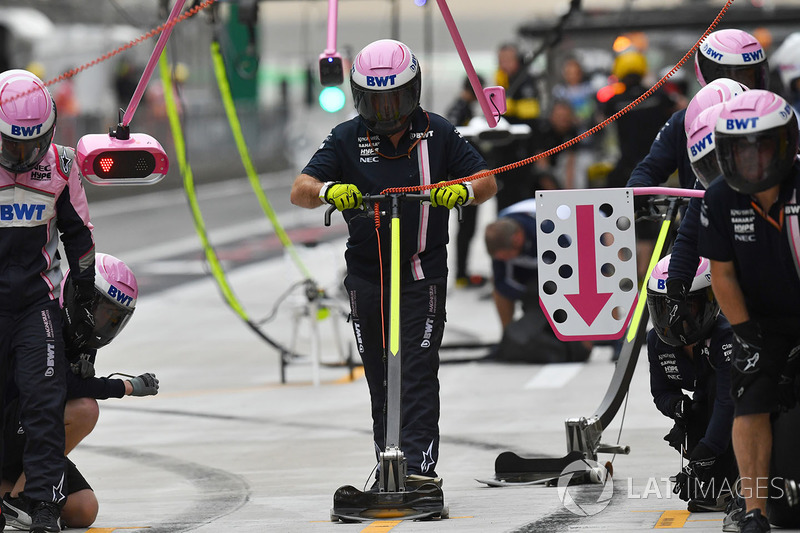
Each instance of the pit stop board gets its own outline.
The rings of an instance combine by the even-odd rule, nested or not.
[[[618,339],[623,335],[631,318],[638,297],[633,198],[633,189],[619,188],[536,191],[536,204],[539,292],[540,305],[558,338],[565,341]]]

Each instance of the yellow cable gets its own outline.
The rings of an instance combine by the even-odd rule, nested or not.
[[[228,282],[223,268],[214,250],[209,241],[205,224],[197,200],[192,171],[187,161],[184,137],[179,115],[174,96],[166,49],[159,58],[159,66],[163,86],[166,109],[174,141],[175,150],[183,180],[185,190],[188,198],[195,227],[202,244],[210,270],[218,285],[226,302],[241,318],[249,323],[249,317],[240,303]]]
[[[271,222],[276,234],[298,268],[306,279],[311,279],[311,274],[302,262],[293,244],[280,223],[275,212],[261,187],[258,176],[250,157],[233,101],[223,59],[218,41],[212,41],[211,46],[211,53],[213,61],[215,75],[222,99],[223,104],[235,142],[238,151],[252,188],[264,212]]]
[[[629,327],[626,341],[631,342],[635,339],[639,326],[646,301],[647,291],[647,285],[653,270],[660,259],[664,244],[668,234],[671,223],[669,220],[664,220],[662,224],[660,232],[656,242],[640,292],[633,318]]]

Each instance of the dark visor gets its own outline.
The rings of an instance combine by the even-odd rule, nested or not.
[[[365,121],[369,129],[378,134],[391,134],[401,130],[408,118],[418,105],[418,98],[419,92],[417,86],[420,82],[416,79],[395,90],[385,91],[377,91],[365,90],[354,85],[353,92],[355,107],[358,113]]]
[[[0,150],[0,165],[9,170],[16,173],[23,173],[32,170],[44,157],[51,144],[54,128],[52,128],[43,135],[31,140],[20,140],[11,138],[4,134],[1,135],[2,139],[2,150]]]
[[[701,72],[706,83],[721,78],[728,78],[739,82],[751,89],[768,89],[768,70],[767,61],[763,61],[759,63],[751,65],[724,65],[711,60],[701,54],[699,61]]]
[[[93,331],[93,338],[87,343],[87,347],[94,348],[99,348],[109,343],[125,327],[133,313],[134,308],[124,308],[96,290],[93,308],[93,313],[95,321],[95,327]]]
[[[722,173],[719,166],[715,152],[713,150],[697,161],[690,164],[697,178],[706,190],[710,185],[712,181]]]

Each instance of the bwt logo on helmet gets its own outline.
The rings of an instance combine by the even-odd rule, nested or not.
[[[748,117],[750,118],[736,119],[726,119],[726,130],[740,130],[753,128],[757,128],[757,122],[759,117]]]
[[[763,51],[764,50],[760,49],[753,52],[742,52],[742,58],[744,62],[755,62],[760,61],[764,59]]]
[[[18,204],[8,204],[0,205],[0,220],[6,221],[11,220],[42,220],[43,215],[46,207],[44,204]]]
[[[42,123],[34,126],[25,126],[11,125],[11,134],[15,136],[21,136],[26,137],[41,134]]]
[[[121,290],[111,285],[107,292],[110,297],[123,305],[129,306],[132,300],[132,296],[127,295]]]
[[[721,61],[724,57],[724,54],[718,51],[713,49],[709,44],[705,44],[702,49],[703,53],[712,59]]]
[[[704,137],[696,143],[691,146],[691,155],[696,156],[707,148],[713,145],[713,135],[714,134],[710,133]]]
[[[374,87],[384,87],[391,86],[395,85],[396,76],[396,75],[382,76],[366,76],[367,86]]]

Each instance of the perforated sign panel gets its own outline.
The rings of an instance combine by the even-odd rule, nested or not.
[[[536,192],[538,267],[540,304],[558,338],[569,341],[615,339],[622,336],[631,317],[637,297],[636,241],[634,224],[633,193],[631,189],[617,188],[613,189],[583,189]]]

